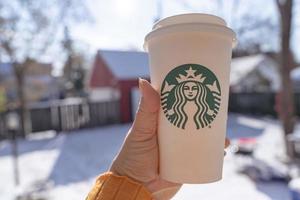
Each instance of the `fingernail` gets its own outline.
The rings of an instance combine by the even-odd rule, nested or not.
[[[144,86],[143,79],[142,78],[138,78],[139,84],[139,88],[141,95],[142,97],[144,93]]]

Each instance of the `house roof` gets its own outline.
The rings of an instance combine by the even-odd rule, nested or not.
[[[121,79],[130,79],[140,77],[149,77],[148,55],[144,52],[130,51],[125,51],[99,50],[97,55],[101,56],[104,61],[111,70],[114,75],[118,78]]]
[[[140,77],[149,77],[149,73],[148,56],[146,52],[128,51],[104,50],[99,50],[98,53],[110,69],[115,76],[120,79],[130,79]],[[231,63],[230,82],[231,86],[237,84],[246,77],[249,73],[257,68],[263,61],[268,60],[272,60],[272,59],[263,54],[259,54],[255,55],[247,56],[242,57],[234,58]]]
[[[257,54],[259,55],[246,56],[232,59],[231,65],[230,78],[230,85],[234,85],[238,83],[242,80],[261,63],[266,59],[266,56],[262,54]]]

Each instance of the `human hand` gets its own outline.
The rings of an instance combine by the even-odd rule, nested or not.
[[[157,128],[158,112],[160,105],[160,101],[159,94],[154,89],[146,80],[140,79],[139,82],[139,86],[141,94],[141,98],[139,108],[136,114],[136,117],[132,126],[128,133],[121,149],[119,153],[114,160],[110,169],[110,171],[119,175],[126,176],[142,184],[151,192],[154,199],[159,200],[166,200],[175,195],[182,185],[178,183],[174,183],[161,179],[159,175],[159,158],[157,136]],[[229,144],[229,140],[226,139],[225,144],[225,149]]]

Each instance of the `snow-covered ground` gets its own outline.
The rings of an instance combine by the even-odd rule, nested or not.
[[[10,144],[7,142],[0,143],[0,200],[13,200],[16,194],[32,194],[32,190],[36,194],[42,195],[45,199],[54,200],[69,199],[76,200],[80,200],[84,199],[91,187],[97,175],[107,170],[111,161],[116,154],[130,125],[117,125],[62,134],[54,137],[54,134],[50,132],[40,137],[36,135],[28,140],[19,141],[19,150],[20,154],[19,163],[21,184],[19,188],[14,187],[13,171]],[[183,187],[173,199],[176,200],[195,200],[199,199],[212,200],[220,199],[225,200],[290,200],[289,192],[285,184],[278,182],[255,183],[246,176],[237,172],[240,165],[244,160],[231,153],[229,148],[229,152],[225,158],[223,180],[217,183],[201,185],[184,185]],[[258,138],[258,144],[255,156],[263,161],[279,168],[282,167],[277,157],[282,154],[283,149],[281,129],[277,121],[266,118],[256,118],[239,115],[231,114],[228,123],[228,136],[233,141],[238,138],[254,136]]]
[[[223,172],[223,179],[217,183],[201,185],[184,185],[182,189],[177,194],[173,199],[176,200],[194,200],[198,199],[213,200],[221,199],[224,200],[271,200],[290,200],[290,196],[287,185],[281,182],[263,182],[256,183],[248,177],[237,172],[240,166],[247,161],[243,158],[238,157],[232,153],[229,148],[229,153],[226,155]],[[284,168],[281,163],[277,161],[279,156],[283,154],[283,148],[281,130],[277,121],[266,119],[257,119],[240,115],[231,115],[228,124],[228,136],[232,139],[232,143],[234,143],[234,139],[241,137],[257,136],[258,143],[256,148],[255,157],[262,160],[271,165],[280,168]]]

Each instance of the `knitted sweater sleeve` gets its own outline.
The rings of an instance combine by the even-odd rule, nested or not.
[[[124,176],[118,176],[110,172],[106,172],[98,177],[95,184],[90,192],[87,197],[86,200],[153,200],[150,193],[144,186]]]

